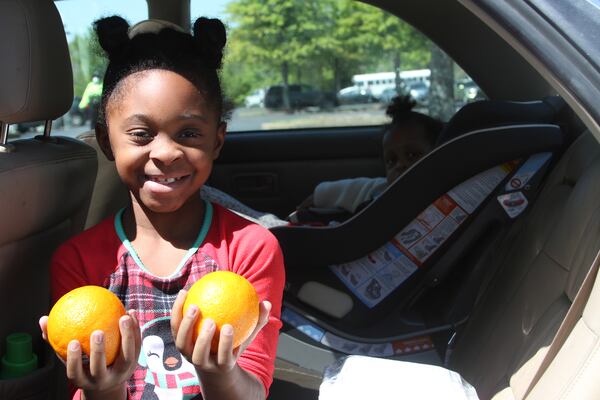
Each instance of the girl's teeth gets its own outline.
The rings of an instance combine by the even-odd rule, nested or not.
[[[159,178],[152,179],[152,180],[159,183],[168,184],[172,183],[178,180],[177,178],[168,178],[164,179],[160,178]]]

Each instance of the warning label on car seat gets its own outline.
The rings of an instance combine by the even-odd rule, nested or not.
[[[514,163],[508,163],[485,171],[457,186],[430,205],[409,224],[382,247],[360,259],[347,263],[331,266],[332,270],[359,299],[369,307],[374,307],[397,288],[443,245],[446,241],[492,192],[514,168]]]

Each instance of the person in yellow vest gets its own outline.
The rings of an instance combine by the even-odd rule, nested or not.
[[[84,91],[78,107],[85,121],[90,120],[90,128],[93,129],[96,122],[97,112],[101,97],[103,86],[99,73],[94,73],[91,80],[87,85]]]

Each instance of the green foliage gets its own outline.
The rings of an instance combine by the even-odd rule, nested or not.
[[[407,24],[397,18],[377,8],[351,0],[232,0],[227,7],[231,22],[229,29],[229,44],[224,66],[223,77],[226,93],[235,103],[240,104],[247,95],[255,89],[281,83],[288,75],[291,83],[307,83],[324,90],[336,91],[351,84],[351,75],[369,72],[392,71],[398,61],[401,69],[427,68],[430,56],[427,40]]]
[[[81,35],[75,35],[69,43],[69,49],[73,71],[74,87],[74,96],[81,96],[86,86],[90,81],[94,72],[100,73],[102,78],[107,65],[107,61],[102,52],[92,27],[90,27],[87,32]]]

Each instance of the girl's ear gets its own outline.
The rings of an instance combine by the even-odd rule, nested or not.
[[[110,143],[108,132],[106,126],[99,124],[95,124],[95,130],[97,142],[100,148],[106,157],[110,162],[115,160]]]
[[[217,129],[217,134],[214,151],[213,152],[213,160],[216,160],[219,156],[224,143],[227,125],[225,122],[220,122],[220,123]]]

